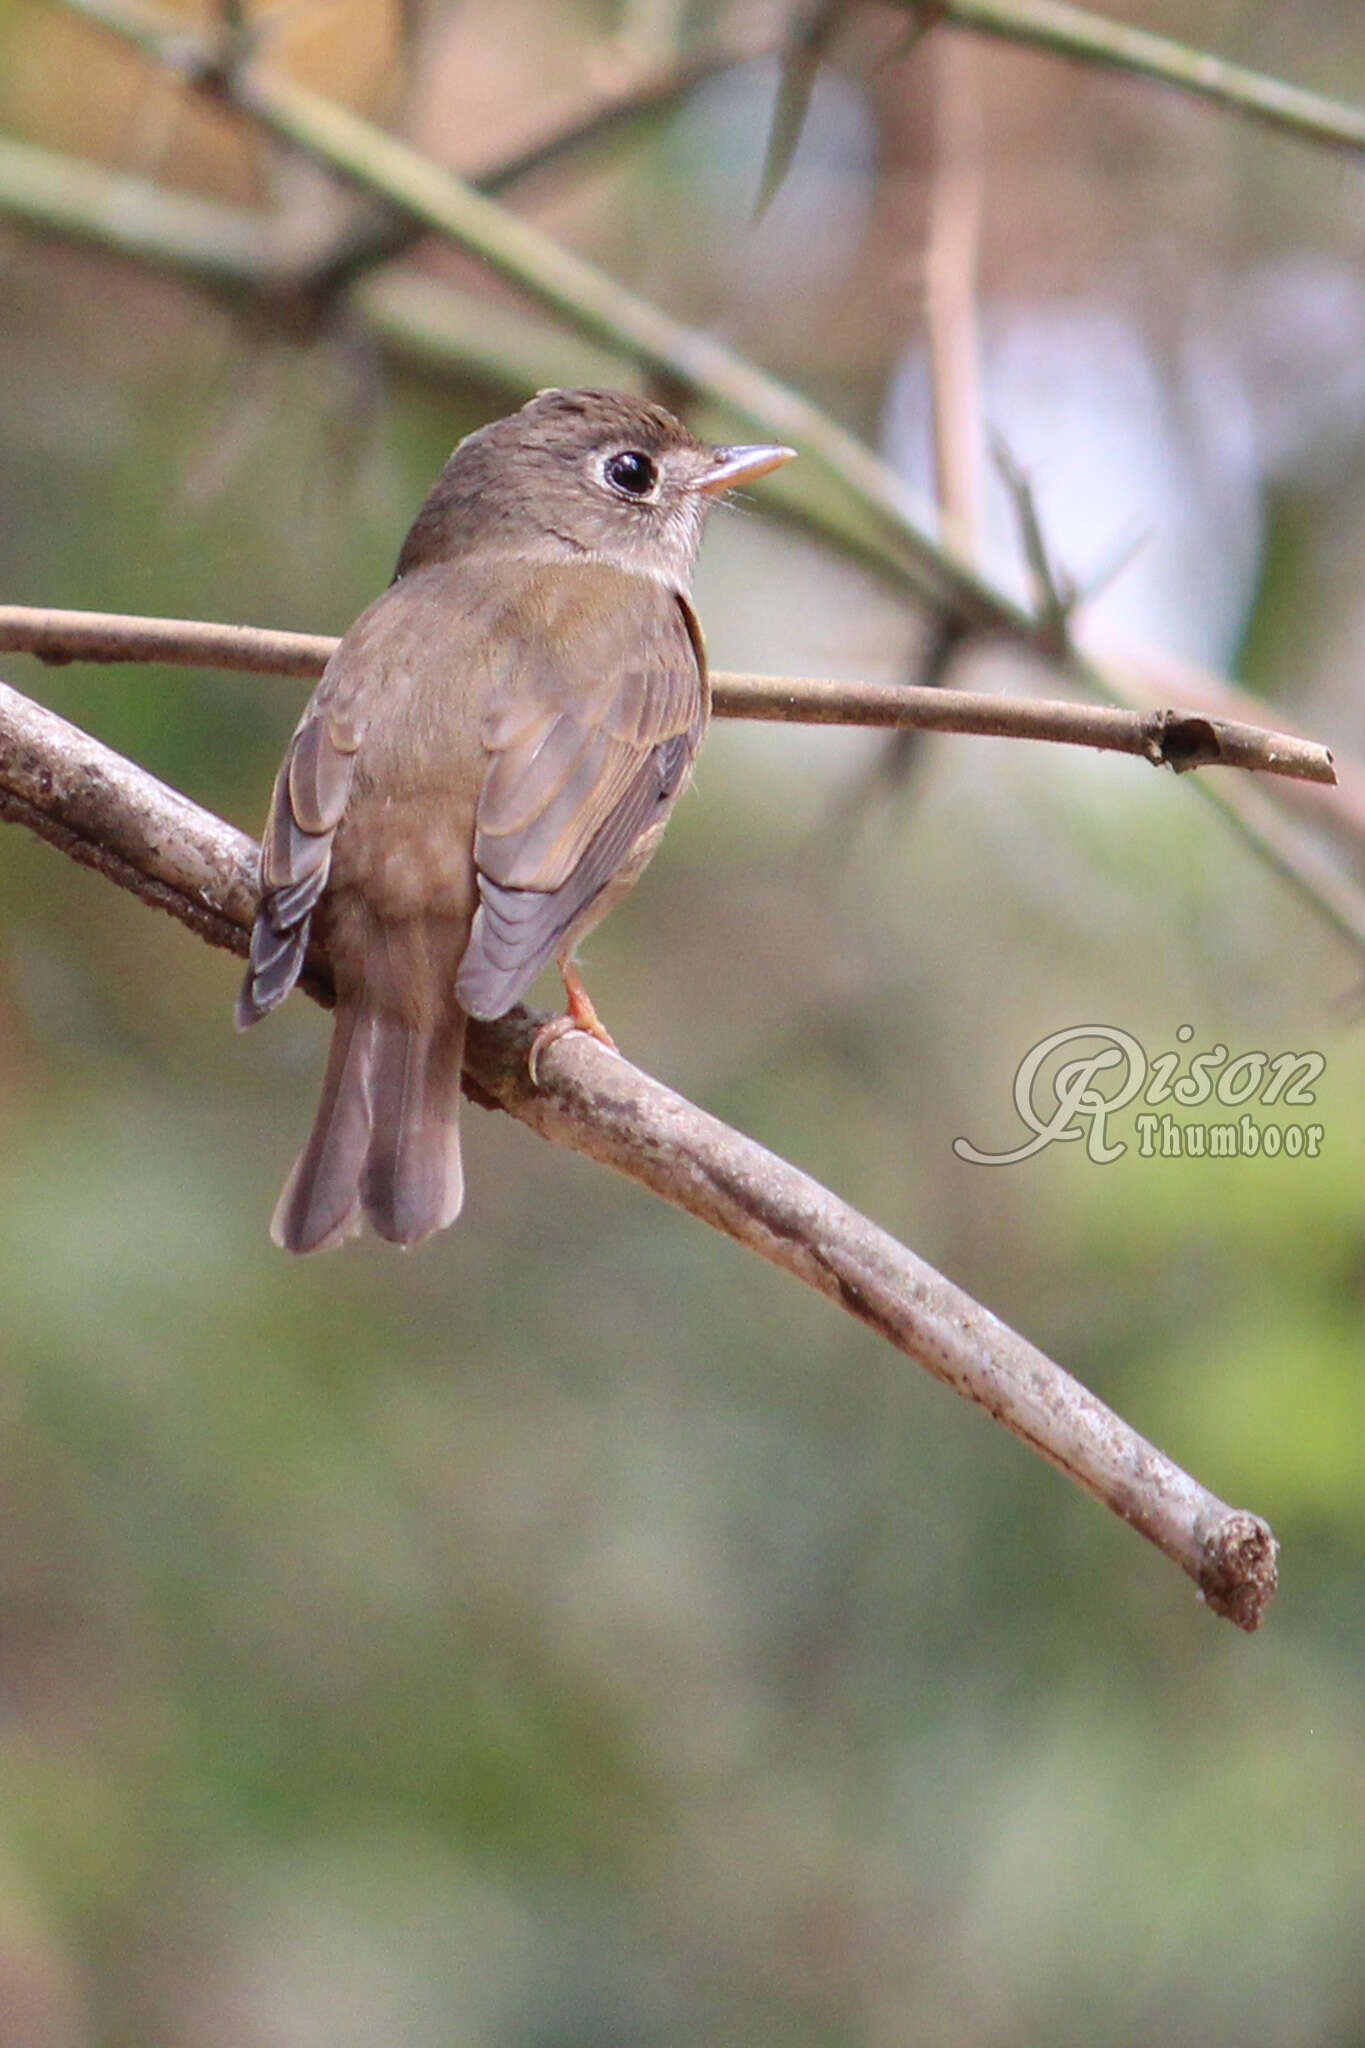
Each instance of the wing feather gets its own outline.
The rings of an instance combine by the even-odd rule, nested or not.
[[[450,647],[450,698],[492,687],[478,734],[487,762],[477,808],[474,853],[480,899],[454,991],[461,1005],[476,1016],[499,1016],[516,1001],[543,966],[642,866],[691,768],[710,706],[701,636],[685,597],[651,580],[592,563],[526,569],[508,598],[507,564],[466,562],[426,572],[462,585],[464,618],[483,618],[469,645]],[[432,662],[428,613],[420,648],[410,644],[420,617],[401,602],[402,583],[392,586],[349,631],[304,713],[277,778],[261,854],[261,900],[237,1019],[248,1024],[284,999],[303,966],[312,916],[331,876],[334,836],[346,817],[361,760],[370,804],[398,763],[444,760],[450,723],[438,700],[419,698],[365,745],[372,707],[407,697],[412,675]],[[622,661],[622,631],[629,635],[629,659]]]
[[[478,809],[475,850],[480,902],[457,983],[457,998],[474,1016],[493,1017],[509,1009],[618,877],[634,880],[685,781],[704,731],[709,704],[700,631],[680,594],[617,571],[573,571],[573,585],[601,578],[609,587],[583,593],[597,599],[566,619],[561,615],[540,646],[526,648],[484,721],[483,740],[492,757]],[[623,668],[620,649],[623,616],[632,622],[631,658]]]
[[[312,915],[328,881],[334,834],[346,811],[367,719],[358,715],[368,681],[366,658],[370,642],[368,613],[332,658],[292,738],[275,783],[261,846],[259,869],[260,895],[247,972],[237,1006],[237,1025],[245,1028],[282,1002],[297,981],[306,953]]]

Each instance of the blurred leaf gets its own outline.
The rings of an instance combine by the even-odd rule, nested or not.
[[[785,179],[801,137],[821,63],[841,17],[849,11],[849,0],[817,0],[795,26],[784,56],[760,187],[754,210],[754,221],[761,219]]]

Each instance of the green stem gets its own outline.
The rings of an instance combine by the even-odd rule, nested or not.
[[[672,380],[729,414],[746,431],[799,445],[808,464],[848,492],[886,537],[888,562],[924,602],[961,620],[969,629],[1000,632],[1031,646],[1040,646],[1039,629],[1025,610],[988,585],[952,550],[927,538],[931,517],[921,500],[885,462],[815,405],[705,332],[690,328],[399,140],[333,101],[256,67],[221,66],[203,44],[157,24],[114,0],[66,0],[70,7],[175,68],[191,83],[236,107],[272,133],[368,193],[378,195],[467,250],[595,341]],[[793,486],[792,504],[809,495],[807,483]]]
[[[1145,30],[1104,18],[1061,0],[935,0],[936,18],[961,28],[1043,50],[1051,54],[1112,68],[1159,81],[1238,115],[1313,143],[1365,154],[1365,109],[1317,92],[1295,86]],[[926,0],[903,0],[917,13]]]
[[[28,227],[88,244],[214,285],[259,290],[268,277],[270,251],[262,217],[243,209],[165,190],[145,180],[120,174],[101,166],[0,135],[0,210]]]

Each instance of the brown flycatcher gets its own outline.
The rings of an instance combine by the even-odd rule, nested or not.
[[[405,540],[392,583],[343,637],[298,725],[277,779],[260,855],[260,901],[237,1019],[244,1028],[280,1003],[298,978],[313,931],[330,961],[337,999],[332,1043],[314,1128],[283,1189],[271,1227],[276,1242],[297,1253],[331,1247],[359,1230],[363,1213],[382,1236],[407,1246],[455,1220],[463,1197],[458,1118],[466,1019],[502,1017],[552,957],[561,965],[570,1007],[559,1028],[602,1030],[571,961],[574,945],[638,879],[689,776],[708,721],[709,693],[702,635],[688,595],[706,511],[721,493],[773,470],[795,452],[782,446],[707,447],[666,410],[618,392],[551,391],[467,437],[452,454]]]

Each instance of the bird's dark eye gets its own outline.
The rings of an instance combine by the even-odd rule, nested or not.
[[[614,488],[630,496],[641,498],[647,496],[653,489],[657,479],[657,467],[650,456],[638,450],[629,450],[610,456],[603,467],[606,480]]]

